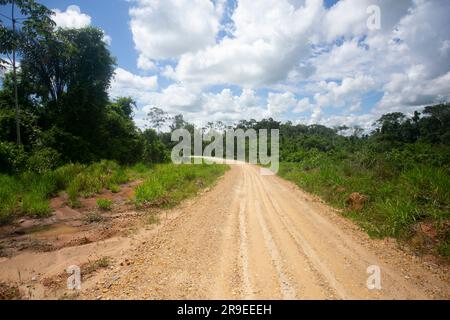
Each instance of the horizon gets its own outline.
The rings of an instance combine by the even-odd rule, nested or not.
[[[426,106],[450,100],[450,22],[445,16],[450,10],[450,3],[442,1],[401,0],[392,5],[387,1],[357,1],[351,0],[329,1],[257,1],[207,0],[150,2],[142,0],[108,2],[108,12],[103,7],[104,2],[79,0],[43,0],[39,2],[56,12],[53,18],[59,28],[97,27],[105,31],[105,40],[117,62],[116,74],[109,91],[110,97],[129,96],[136,100],[135,123],[143,129],[146,114],[151,107],[157,107],[172,115],[183,114],[186,120],[200,126],[212,121],[222,121],[229,125],[240,120],[272,118],[282,122],[290,121],[296,124],[318,124],[330,127],[358,125],[367,131],[381,115],[391,112],[402,112],[408,115]],[[375,12],[368,7],[375,4],[380,10],[380,28],[369,28],[368,23]]]

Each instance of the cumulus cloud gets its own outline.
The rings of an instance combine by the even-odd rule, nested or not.
[[[107,45],[111,45],[112,41],[112,37],[105,33],[104,32],[103,40]]]
[[[268,112],[273,116],[279,118],[283,114],[296,106],[297,100],[292,92],[274,93],[270,92],[267,100]]]
[[[157,76],[152,76],[148,77],[136,75],[128,71],[121,68],[117,68],[112,82],[111,87],[109,92],[111,97],[128,96],[132,97],[138,101],[144,101],[150,95],[152,91],[158,90],[158,80]]]
[[[130,15],[131,19],[130,24],[133,37],[136,48],[140,54],[141,66],[146,66],[146,62],[150,60],[177,58],[184,53],[196,51],[204,48],[215,43],[215,38],[220,26],[221,6],[215,6],[210,0],[137,0],[134,5],[130,10]]]
[[[159,105],[171,112],[184,112],[193,120],[203,121],[266,117],[270,116],[310,123],[316,122],[332,126],[344,123],[368,126],[382,113],[392,111],[408,112],[428,104],[450,99],[450,21],[448,17],[450,2],[439,0],[341,0],[328,9],[321,0],[237,0],[234,6],[230,2],[205,0],[183,1],[136,0],[130,12],[133,37],[139,56],[137,64],[141,70],[156,72],[169,80],[169,85],[157,92],[153,90],[138,95],[142,105]],[[367,8],[372,5],[379,6],[381,15],[381,30],[370,30],[367,26],[368,13]],[[368,109],[363,103],[364,95],[376,93],[380,100],[372,100]],[[268,94],[257,94],[262,90]]]
[[[91,25],[91,17],[83,12],[82,14],[80,7],[76,5],[71,5],[67,7],[66,11],[62,11],[58,9],[53,9],[54,14],[52,18],[58,27],[65,28],[74,28],[78,29]]]
[[[324,16],[323,25],[323,35],[329,42],[340,37],[352,38],[355,36],[360,36],[372,33],[390,33],[403,16],[407,14],[409,9],[413,6],[415,0],[341,0],[328,10]],[[368,10],[372,6],[376,6],[380,9],[381,25],[381,30],[368,30],[367,26],[367,22],[373,13],[373,10]]]
[[[285,78],[293,67],[303,58],[307,57],[309,53],[309,39],[311,31],[315,28],[323,8],[320,1],[306,1],[305,6],[296,7],[287,1],[269,0],[254,1],[250,0],[240,0],[231,17],[233,24],[233,34],[224,38],[216,44],[199,51],[187,53],[181,56],[173,75],[177,81],[201,83],[206,86],[212,83],[217,84],[236,84],[246,86],[262,86],[272,84]]]

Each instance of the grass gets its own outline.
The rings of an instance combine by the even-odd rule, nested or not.
[[[107,187],[114,192],[120,191],[119,185],[130,181],[130,169],[126,167],[122,167],[112,161],[105,160],[88,166],[77,164],[68,164],[57,169],[39,174],[31,172],[25,172],[19,175],[11,176],[0,174],[0,224],[5,224],[20,216],[41,217],[48,216],[51,212],[49,204],[49,199],[62,191],[67,192],[69,199],[68,204],[73,207],[79,207],[82,205],[78,198],[92,196],[101,192]]]
[[[138,208],[149,206],[159,206],[170,207],[176,205],[182,200],[194,194],[203,187],[210,185],[227,170],[227,166],[214,164],[210,165],[205,164],[197,165],[184,165],[165,164],[154,166],[149,172],[144,175],[144,181],[141,185],[137,187],[135,194],[135,203]]]
[[[100,198],[101,199],[97,199],[96,202],[98,208],[103,211],[111,211],[113,203],[112,201],[108,199],[104,199]]]
[[[51,212],[49,202],[51,197],[63,192],[68,194],[68,204],[73,207],[81,207],[80,198],[92,196],[108,189],[116,193],[120,191],[120,185],[133,180],[143,180],[142,184],[137,188],[135,202],[137,207],[144,207],[149,205],[170,206],[174,205],[191,194],[195,194],[199,189],[210,184],[226,170],[226,166],[214,165],[186,165],[160,164],[149,167],[142,164],[138,164],[131,167],[123,167],[112,161],[102,161],[88,166],[76,164],[69,164],[56,169],[39,174],[27,172],[14,176],[0,174],[0,224],[8,223],[21,216],[39,217],[47,217]],[[106,199],[99,199],[97,203],[98,209],[106,211],[111,210],[112,202]]]
[[[99,193],[104,189],[113,185],[122,184],[129,181],[129,177],[126,168],[122,168],[116,163],[112,161],[107,161],[105,160],[86,167],[75,175],[73,179],[67,186],[67,192],[71,201],[79,197],[89,197]]]
[[[106,256],[94,261],[91,261],[87,263],[81,267],[81,274],[84,276],[88,275],[98,270],[103,268],[107,268],[111,263],[111,259]]]
[[[339,160],[324,156],[313,163],[308,159],[295,163],[281,163],[279,175],[294,182],[305,190],[318,195],[335,207],[346,209],[345,201],[352,192],[357,192],[368,196],[369,201],[361,212],[344,210],[343,214],[353,219],[365,229],[373,237],[392,237],[406,239],[412,236],[412,227],[419,222],[434,223],[438,229],[439,238],[438,249],[440,254],[449,255],[448,239],[450,230],[445,229],[445,222],[450,220],[450,177],[448,172],[442,168],[418,164],[400,170],[379,164],[371,168],[366,168],[355,159]]]
[[[120,192],[121,188],[116,184],[110,184],[112,185],[108,186],[108,188],[112,193],[116,193]]]

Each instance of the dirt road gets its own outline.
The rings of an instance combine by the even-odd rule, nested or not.
[[[259,168],[249,165],[233,165],[230,171],[209,191],[171,211],[155,233],[138,235],[132,247],[117,260],[125,259],[83,283],[83,291],[79,298],[98,299],[182,299],[186,298],[217,299],[369,299],[375,298],[396,299],[450,298],[450,289],[448,267],[438,266],[399,249],[393,240],[371,240],[363,231],[315,198],[303,192],[293,185],[276,176],[260,176]],[[367,268],[374,265],[380,267],[381,289],[368,290],[367,285]]]

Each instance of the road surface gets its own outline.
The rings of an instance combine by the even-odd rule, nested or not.
[[[399,249],[393,240],[373,240],[352,223],[314,197],[305,193],[292,184],[276,176],[261,176],[258,166],[246,165],[232,165],[230,171],[209,191],[173,210],[157,232],[142,239],[128,254],[127,260],[119,266],[104,271],[87,283],[80,298],[103,299],[321,299],[400,299],[449,298],[448,269],[443,269]],[[369,267],[380,270],[380,288],[368,289]],[[377,284],[372,277],[370,284]]]

